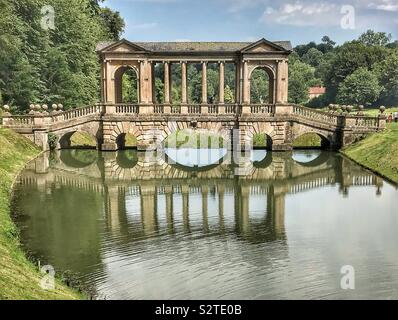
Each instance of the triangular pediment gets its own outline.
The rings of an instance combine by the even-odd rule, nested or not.
[[[117,53],[130,53],[143,52],[147,52],[147,50],[125,39],[123,39],[110,45],[102,49],[101,52],[103,52],[110,53],[108,52]]]
[[[241,50],[242,53],[262,53],[269,52],[282,51],[286,51],[284,48],[276,44],[265,39],[262,39],[258,41],[249,45]]]

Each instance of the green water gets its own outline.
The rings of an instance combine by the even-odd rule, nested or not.
[[[43,264],[50,264],[59,272],[67,270],[75,274],[85,286],[94,288],[97,298],[118,299],[295,299],[398,299],[398,231],[397,188],[335,153],[316,151],[300,151],[292,153],[271,153],[256,151],[243,155],[230,154],[225,150],[169,150],[167,155],[138,153],[134,151],[99,153],[95,151],[71,150],[44,155],[29,164],[16,185],[13,209],[25,249]],[[355,268],[355,290],[342,290],[340,269],[347,264]]]

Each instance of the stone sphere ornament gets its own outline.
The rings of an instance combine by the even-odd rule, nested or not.
[[[35,106],[35,110],[38,111],[40,111],[41,107],[39,104],[36,104]]]
[[[358,108],[361,112],[362,111],[364,110],[364,105],[359,105]]]
[[[35,105],[34,104],[30,104],[29,108],[30,108],[31,111],[34,111],[35,107]]]
[[[381,114],[384,114],[385,110],[386,112],[386,107],[385,106],[381,106],[379,109]]]
[[[353,109],[353,106],[352,105],[348,105],[347,107],[346,105],[346,109],[349,114]]]
[[[52,104],[52,108],[53,110],[57,110],[58,107],[57,104]]]
[[[58,104],[58,108],[59,110],[63,110],[63,105],[62,104]]]
[[[4,104],[3,109],[8,112],[10,109],[11,108],[7,105],[5,105]]]
[[[48,110],[48,105],[47,104],[43,104],[42,107],[43,110],[46,111]]]

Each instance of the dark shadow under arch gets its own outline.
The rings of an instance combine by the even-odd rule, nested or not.
[[[116,145],[117,143],[118,150],[137,150],[137,145],[133,146],[129,146],[126,144],[127,140],[129,134],[125,133],[121,133],[116,139]],[[132,135],[131,136],[132,138],[133,136],[136,141],[136,137]]]

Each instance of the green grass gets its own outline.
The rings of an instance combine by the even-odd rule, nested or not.
[[[255,134],[253,137],[253,147],[256,148],[266,148],[270,146],[268,146],[268,142],[267,135],[265,134]]]
[[[314,133],[309,133],[299,136],[293,143],[293,147],[296,148],[320,148],[322,145],[322,140],[320,136]]]
[[[364,112],[365,115],[374,117],[379,115],[380,113],[379,109],[365,109]],[[387,116],[391,113],[398,112],[398,107],[394,108],[390,108],[386,109],[385,114]]]
[[[31,300],[80,299],[84,296],[65,286],[58,279],[56,283],[56,290],[52,291],[46,291],[39,287],[41,276],[36,266],[29,262],[20,246],[19,237],[19,233],[10,216],[10,200],[13,182],[17,175],[27,162],[37,156],[41,151],[27,139],[8,129],[0,129],[0,240],[0,299],[25,300]]]
[[[358,163],[398,184],[398,123],[394,123],[387,126],[387,129],[383,132],[372,134],[363,140],[342,150],[342,153]]]
[[[95,148],[97,145],[96,139],[91,135],[85,132],[75,132],[70,139],[71,143],[71,147],[80,147]]]
[[[165,144],[166,148],[193,148],[197,149],[218,148],[222,148],[224,144],[223,138],[217,135],[212,134],[203,132],[198,132],[194,130],[190,130],[182,130],[172,134],[166,139]]]

